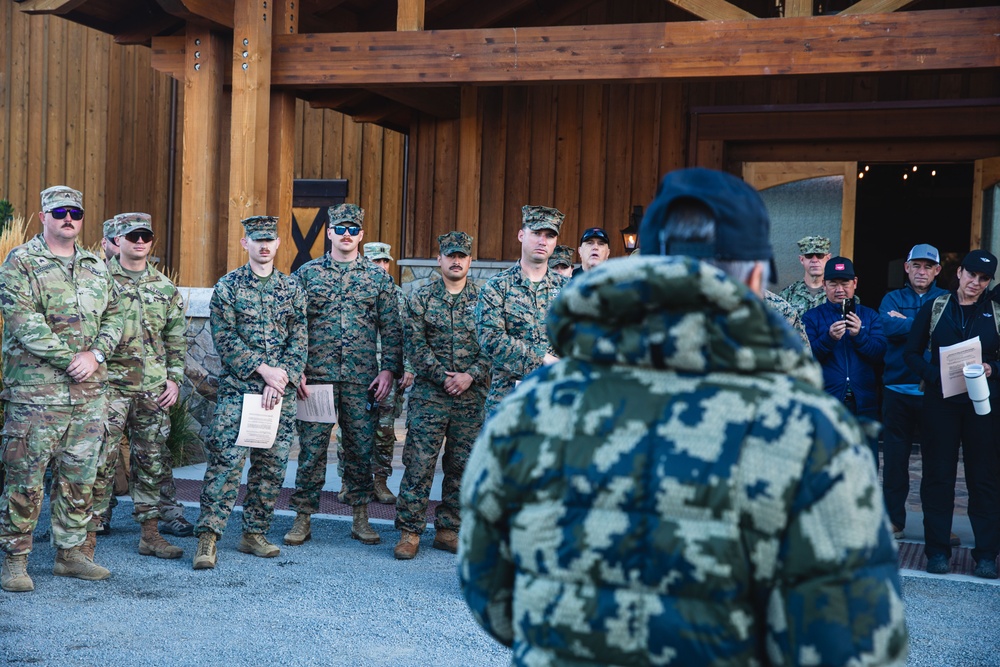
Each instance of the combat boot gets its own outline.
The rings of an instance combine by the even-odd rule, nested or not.
[[[311,515],[304,513],[297,513],[292,527],[284,536],[283,540],[286,545],[295,546],[301,545],[306,541],[311,540]]]
[[[171,544],[165,540],[158,531],[158,518],[152,518],[142,522],[142,534],[139,543],[138,550],[141,555],[152,555],[164,559],[173,559],[180,558],[184,552],[182,548]]]
[[[372,529],[369,523],[368,514],[368,506],[364,505],[353,506],[353,522],[351,530],[351,537],[358,540],[363,544],[372,545],[380,543],[380,535]]]
[[[4,559],[0,573],[0,588],[9,592],[29,592],[34,590],[34,584],[27,572],[27,554],[22,555],[7,555]]]
[[[82,543],[80,547],[86,557],[92,562],[94,562],[97,538],[98,532],[92,531],[88,531],[84,543]]]
[[[416,533],[402,529],[398,543],[394,549],[394,558],[401,560],[406,560],[413,559],[417,553],[419,548],[420,536]]]
[[[376,501],[381,504],[394,505],[396,502],[396,496],[387,488],[387,476],[374,476],[374,492]]]
[[[217,546],[216,548],[217,535],[210,531],[206,531],[199,536],[199,540],[193,560],[193,569],[197,570],[206,569],[214,569],[217,561]]]
[[[71,577],[91,581],[104,580],[111,576],[111,571],[89,560],[80,545],[69,549],[58,549],[53,571],[53,575]]]
[[[447,551],[453,553],[457,553],[458,543],[458,532],[447,529],[437,529],[432,546],[437,549]]]
[[[254,555],[263,558],[271,558],[280,555],[280,549],[275,545],[269,542],[262,533],[248,533],[244,532],[237,548],[240,552]]]

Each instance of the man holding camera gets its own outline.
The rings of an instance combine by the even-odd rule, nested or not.
[[[395,380],[403,375],[403,332],[396,289],[391,275],[358,253],[363,236],[364,210],[353,204],[341,204],[328,209],[328,235],[332,244],[330,252],[301,266],[294,274],[306,292],[309,348],[305,375],[298,389],[299,398],[307,398],[311,384],[332,384],[344,456],[343,499],[353,507],[352,537],[366,544],[379,544],[380,538],[368,522],[368,504],[373,494],[372,453],[378,402],[386,399]],[[324,483],[332,424],[297,421],[300,444],[295,490],[289,507],[297,512],[293,527],[284,537],[285,544],[295,546],[311,539],[310,516],[319,510],[319,496]],[[376,339],[381,338],[381,370],[376,354]]]
[[[887,341],[878,312],[857,303],[855,296],[857,279],[852,261],[844,257],[833,257],[825,264],[823,285],[827,296],[827,302],[804,312],[803,319],[813,353],[823,370],[825,391],[845,404],[849,411],[858,416],[877,420],[877,402],[875,366],[882,361],[887,345]]]

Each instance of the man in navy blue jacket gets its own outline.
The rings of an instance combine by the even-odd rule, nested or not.
[[[873,309],[860,305],[854,297],[857,283],[854,267],[850,259],[843,257],[834,257],[828,261],[824,270],[824,286],[827,296],[826,303],[806,311],[802,317],[813,353],[823,370],[825,391],[845,404],[850,411],[857,416],[877,419],[877,404],[875,367],[883,358],[887,344],[878,313]]]
[[[923,394],[919,387],[920,379],[905,363],[903,353],[915,316],[922,306],[947,292],[936,285],[935,280],[941,269],[939,251],[929,244],[918,244],[911,249],[904,266],[908,282],[903,288],[887,293],[881,303],[879,310],[882,326],[888,340],[883,377],[885,389],[883,393],[883,495],[895,538],[900,539],[904,536],[906,516],[905,504],[909,491],[909,460],[916,428],[921,421]]]

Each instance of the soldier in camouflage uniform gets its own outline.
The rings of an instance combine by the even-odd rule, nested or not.
[[[521,258],[516,264],[492,277],[481,289],[476,309],[476,327],[480,345],[492,362],[490,387],[485,406],[485,415],[489,415],[504,396],[512,390],[521,378],[543,365],[556,360],[545,334],[545,319],[550,305],[568,279],[548,269],[548,260],[555,248],[564,215],[555,208],[528,205],[522,208],[522,227],[517,234],[521,245]]]
[[[823,274],[826,263],[830,259],[831,245],[830,239],[819,236],[808,236],[798,240],[799,260],[804,268],[804,278],[790,284],[780,292],[779,296],[793,306],[802,315],[805,311],[820,305],[826,302],[826,294],[823,288]]]
[[[641,664],[722,666],[773,665],[904,665],[908,640],[893,546],[864,434],[843,406],[822,391],[819,369],[781,320],[759,298],[770,254],[766,211],[755,191],[727,174],[699,169],[668,173],[640,228],[642,257],[607,262],[569,284],[554,303],[547,327],[561,361],[528,377],[498,408],[473,448],[462,485],[463,526],[459,553],[461,586],[475,617],[496,639],[513,648],[513,665]],[[744,276],[740,282],[708,263],[688,257],[650,257],[651,250],[669,253],[677,240],[695,252],[690,238],[673,236],[674,203],[681,198],[706,202],[717,235],[698,239],[699,254]]]
[[[574,250],[570,246],[564,245],[557,245],[548,261],[549,268],[559,274],[570,279],[573,275],[573,260]]]
[[[467,233],[453,231],[438,237],[440,251],[437,260],[443,277],[415,290],[408,302],[410,333],[408,348],[417,372],[417,381],[411,393],[407,419],[408,429],[403,454],[405,469],[398,499],[395,526],[402,532],[393,553],[397,559],[411,559],[416,555],[426,523],[428,500],[439,452],[444,438],[442,501],[436,508],[434,547],[454,553],[457,549],[458,532],[460,527],[459,494],[460,482],[472,445],[482,426],[484,403],[489,384],[489,361],[481,350],[475,334],[475,310],[479,290],[466,278],[471,264],[472,238]]]
[[[170,471],[165,444],[170,428],[169,408],[179,399],[179,386],[183,379],[186,344],[184,336],[186,321],[180,292],[172,282],[146,260],[154,241],[150,215],[143,213],[126,213],[114,217],[113,240],[120,253],[108,261],[108,268],[115,282],[115,295],[123,315],[124,329],[120,343],[108,360],[109,392],[107,439],[100,458],[94,488],[93,519],[88,530],[97,531],[109,506],[122,437],[127,427],[132,465],[129,488],[134,504],[133,518],[143,526],[138,548],[140,554],[173,559],[182,556],[182,549],[166,542],[158,532],[160,488],[165,468]]]
[[[299,397],[306,398],[309,384],[332,384],[344,455],[343,499],[353,507],[352,537],[366,544],[377,544],[381,539],[368,522],[368,505],[373,493],[372,456],[376,412],[367,409],[369,395],[380,402],[386,400],[394,382],[403,372],[403,332],[395,284],[387,273],[359,254],[359,245],[363,237],[364,210],[353,204],[341,204],[328,209],[328,235],[332,243],[331,252],[303,265],[294,273],[308,295],[309,353],[305,375],[299,387]],[[298,513],[293,526],[284,539],[287,545],[300,545],[311,538],[310,516],[319,510],[319,495],[325,480],[327,456],[332,428],[331,424],[297,421],[300,443],[296,487],[289,506]],[[376,341],[381,339],[381,365],[376,357]]]
[[[802,322],[801,315],[798,310],[782,298],[770,290],[764,289],[762,295],[763,301],[784,319],[787,323],[799,336],[805,346],[805,350],[810,350],[808,335]]]
[[[32,549],[32,533],[42,507],[44,470],[54,461],[54,481],[50,492],[52,540],[58,550],[53,574],[95,581],[109,577],[111,572],[93,562],[84,549],[92,503],[92,490],[105,431],[107,369],[103,361],[116,347],[122,333],[122,318],[112,294],[112,283],[104,262],[74,243],[83,225],[82,193],[65,186],[54,186],[41,192],[43,232],[12,251],[0,268],[0,309],[3,315],[3,394],[6,403],[2,456],[7,475],[0,503],[0,547],[5,553],[0,581],[3,590],[18,592],[33,590],[34,585],[27,571],[27,556]]]
[[[277,557],[281,550],[266,539],[286,470],[289,451],[294,438],[295,390],[303,374],[308,344],[304,293],[296,280],[274,269],[273,260],[280,243],[277,233],[277,217],[255,215],[242,221],[245,233],[240,243],[250,256],[247,264],[227,274],[216,284],[210,304],[210,319],[213,341],[222,363],[216,409],[206,449],[208,464],[200,498],[201,512],[194,531],[200,538],[193,561],[194,570],[215,568],[217,558],[216,541],[222,534],[235,503],[248,448],[235,444],[240,428],[244,394],[261,394],[262,408],[281,411],[276,439],[271,448],[249,448],[250,465],[243,514],[243,534],[237,550],[263,558]]]
[[[395,433],[395,422],[402,414],[405,390],[414,383],[414,370],[404,350],[404,369],[403,376],[393,384],[389,396],[379,404],[372,458],[372,472],[374,476],[374,499],[383,504],[396,504],[396,496],[387,488],[387,480],[392,474],[392,462],[396,440]],[[364,256],[388,273],[390,262],[394,261],[391,255],[391,245],[384,243],[374,242],[364,244],[363,248]],[[395,289],[399,303],[401,320],[405,329],[405,300],[401,288],[396,284]],[[381,336],[377,341],[377,355],[381,369]],[[342,448],[338,447],[338,460],[343,460]]]

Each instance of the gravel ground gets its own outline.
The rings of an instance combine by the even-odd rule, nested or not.
[[[0,665],[104,666],[277,665],[284,667],[317,665],[483,667],[507,665],[510,653],[478,629],[459,594],[453,555],[430,548],[432,531],[425,532],[420,553],[414,561],[396,561],[391,554],[397,535],[390,523],[374,523],[383,543],[370,548],[350,539],[348,520],[318,517],[313,520],[313,540],[298,548],[286,547],[276,559],[260,559],[236,552],[240,518],[237,512],[220,544],[218,568],[197,573],[190,568],[196,538],[168,538],[186,549],[183,559],[168,561],[137,555],[139,528],[129,517],[131,504],[123,501],[115,513],[112,535],[98,539],[97,561],[114,572],[106,582],[87,582],[51,576],[54,553],[44,527],[36,535],[36,548],[28,564],[37,589],[31,594],[0,593]],[[913,667],[1000,667],[1000,586],[962,579],[903,576],[903,588],[911,639],[909,665]],[[276,542],[291,525],[292,515],[276,516],[270,537]],[[48,527],[47,507],[38,526]],[[188,519],[195,519],[196,509],[188,508]]]

